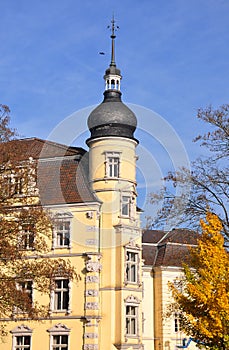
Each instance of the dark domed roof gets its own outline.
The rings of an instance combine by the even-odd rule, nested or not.
[[[118,136],[130,138],[134,138],[134,135],[133,135],[137,125],[137,119],[135,115],[121,100],[121,92],[116,90],[108,90],[104,92],[104,99],[102,103],[91,112],[88,118],[88,126],[91,132],[91,139],[96,137],[111,136]]]

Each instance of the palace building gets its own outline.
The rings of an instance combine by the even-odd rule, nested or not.
[[[134,113],[121,101],[121,71],[116,67],[115,56],[115,28],[112,20],[111,49],[111,62],[104,76],[105,83],[104,100],[88,115],[88,127],[91,135],[86,141],[89,150],[34,138],[30,138],[10,141],[8,145],[15,157],[22,162],[33,159],[38,161],[36,183],[37,192],[41,205],[55,215],[55,224],[49,244],[50,250],[46,255],[46,259],[68,258],[81,277],[78,281],[70,281],[65,277],[59,276],[55,279],[54,288],[49,295],[41,295],[32,289],[32,281],[25,281],[23,286],[32,296],[33,300],[50,305],[49,318],[35,321],[28,318],[22,320],[2,319],[7,328],[8,334],[1,346],[1,350],[143,350],[174,350],[180,347],[191,349],[196,346],[179,330],[179,314],[169,318],[164,317],[168,305],[171,301],[171,295],[168,288],[168,283],[182,274],[182,262],[188,259],[188,247],[196,245],[196,234],[190,230],[175,229],[169,232],[152,230],[142,231],[140,220],[141,210],[137,207],[136,150],[139,142],[135,137],[137,119]],[[23,185],[17,183],[17,190],[23,194]],[[29,248],[29,242],[24,248]]]

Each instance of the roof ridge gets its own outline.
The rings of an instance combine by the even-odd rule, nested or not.
[[[62,143],[50,140],[43,139],[36,137],[27,137],[23,138],[16,138],[6,142],[7,143],[21,141],[37,141],[41,143],[53,145],[55,145],[59,147],[64,149],[79,150],[79,149],[84,151],[85,152],[87,151],[82,148],[82,147],[73,146],[69,145],[66,145]]]

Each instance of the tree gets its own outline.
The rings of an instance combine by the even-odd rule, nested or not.
[[[36,185],[36,172],[37,162],[31,158],[22,161],[15,156],[15,149],[10,147],[13,142],[7,142],[16,136],[16,131],[9,127],[9,107],[0,104],[0,146],[1,150],[0,171],[0,319],[8,318],[19,319],[25,318],[36,319],[40,317],[48,317],[49,313],[49,305],[41,305],[31,300],[31,294],[29,293],[32,283],[33,289],[43,294],[49,293],[53,286],[54,278],[58,276],[66,277],[70,280],[78,278],[76,272],[67,259],[46,259],[45,254],[50,250],[50,246],[53,224],[51,213],[48,212],[40,206],[38,191]],[[4,326],[0,330],[4,334]],[[17,153],[21,153],[19,149]]]
[[[204,218],[208,210],[218,215],[221,222],[226,241],[227,243],[229,239],[229,217],[228,213],[229,197],[229,169],[228,165],[229,145],[229,105],[225,105],[216,110],[211,107],[204,109],[198,111],[197,117],[209,125],[210,130],[207,134],[198,136],[194,141],[200,141],[202,146],[209,151],[208,156],[196,159],[192,164],[192,168],[191,173],[188,169],[183,168],[176,172],[169,172],[165,178],[166,186],[158,193],[151,194],[150,202],[153,204],[163,201],[162,209],[158,213],[157,221],[152,223],[152,225],[166,223],[173,219],[173,226],[175,221],[175,225],[185,224],[187,226],[197,226],[200,218]],[[176,195],[173,190],[179,187],[181,195]]]
[[[6,105],[0,104],[0,142],[4,142],[8,141],[14,137],[16,136],[16,130],[12,129],[9,125],[10,119],[10,110],[8,106]]]
[[[206,222],[201,220],[202,233],[198,241],[197,248],[192,248],[190,252],[191,256],[191,261],[190,266],[184,265],[184,278],[174,283],[169,283],[175,302],[170,309],[179,310],[181,317],[181,326],[187,335],[191,337],[200,344],[204,344],[207,348],[214,349],[221,349],[225,350],[229,348],[229,257],[228,253],[224,247],[224,239],[221,233],[222,225],[217,216],[211,213],[207,213]]]

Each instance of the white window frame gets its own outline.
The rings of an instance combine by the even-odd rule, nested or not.
[[[180,318],[181,316],[179,312],[178,312],[174,314],[174,333],[179,333],[181,331]]]
[[[70,313],[70,304],[71,288],[70,281],[68,278],[64,278],[58,277],[53,280],[53,287],[51,292],[50,305],[51,303],[50,308],[52,312],[59,313]],[[64,294],[67,293],[68,297],[68,303],[67,308],[63,308],[64,300]],[[58,300],[60,294],[61,304],[61,308],[57,308]],[[57,281],[62,282],[62,284],[60,288],[56,287],[56,283]],[[68,286],[66,287],[63,286],[63,281],[67,281],[68,282]]]
[[[125,334],[126,338],[137,338],[139,335],[139,308],[140,300],[136,297],[132,295],[130,296],[129,296],[124,300],[125,304]],[[135,329],[133,333],[132,333],[130,328],[132,328],[131,324],[132,320],[134,323],[134,327]],[[134,310],[134,314],[128,314],[128,308],[130,308],[130,310]]]
[[[20,231],[18,235],[18,241],[19,249],[22,250],[32,250],[34,249],[35,239],[35,227],[32,225],[28,223],[24,223],[26,224],[23,224]],[[32,228],[34,229],[31,229]]]
[[[12,350],[20,349],[21,350],[32,350],[32,328],[31,330],[28,326],[22,325],[21,325],[12,330],[11,332],[13,336],[12,339]],[[25,339],[25,337],[29,337],[30,339],[30,344],[28,345],[25,344],[17,345],[17,341],[18,337],[22,337],[22,339]]]
[[[63,324],[60,323],[54,326],[50,329],[48,331],[50,334],[50,343],[49,350],[54,350],[55,348],[55,346],[64,350],[69,350],[70,348],[70,329],[66,326]],[[66,348],[66,344],[54,344],[54,337],[62,337],[65,336],[67,337],[67,346]]]
[[[31,307],[33,304],[33,281],[31,280],[23,280],[25,281],[16,282],[16,286],[17,290],[19,290],[23,291],[23,290],[28,294],[30,299],[31,299]],[[28,283],[31,283],[31,289],[28,288]],[[21,286],[24,284],[25,284],[25,287]],[[20,312],[20,310],[17,310],[17,312]]]
[[[71,248],[71,240],[72,224],[72,220],[73,216],[72,213],[68,213],[67,212],[63,213],[58,213],[55,215],[54,222],[53,232],[52,249],[56,249]],[[69,227],[68,234],[68,244],[59,244],[58,239],[58,225],[62,223],[62,224],[67,223],[68,223]],[[62,233],[63,235],[63,242],[65,239],[65,233],[67,237],[67,230],[64,229]]]
[[[108,178],[119,178],[120,176],[120,158],[121,152],[105,152],[105,177]]]
[[[126,252],[126,282],[129,284],[137,284],[139,281],[138,275],[139,271],[139,253],[136,251],[131,250],[127,249]],[[133,257],[134,255],[135,260],[130,259],[132,255]],[[133,272],[134,269],[134,273]],[[134,274],[134,276],[132,275]]]
[[[129,217],[127,218],[131,217],[132,205],[132,199],[130,194],[127,194],[123,193],[121,197],[121,217]]]
[[[126,304],[126,313],[125,317],[126,321],[126,336],[129,337],[134,337],[138,336],[138,305]],[[134,314],[128,314],[127,309],[130,308],[130,310],[134,310]],[[132,332],[132,329],[134,323],[134,332]]]
[[[136,285],[140,286],[141,285],[140,276],[140,263],[141,259],[140,257],[141,249],[139,245],[137,244],[132,240],[124,247],[124,264],[125,262],[124,269],[124,274],[125,272],[124,279],[124,284],[125,286],[128,284]],[[136,281],[134,282],[129,279],[127,270],[129,265],[132,265],[132,263],[134,264],[136,268],[135,273]],[[136,261],[130,261],[128,258],[128,253],[132,254],[130,253],[136,254],[135,257],[136,257]]]

